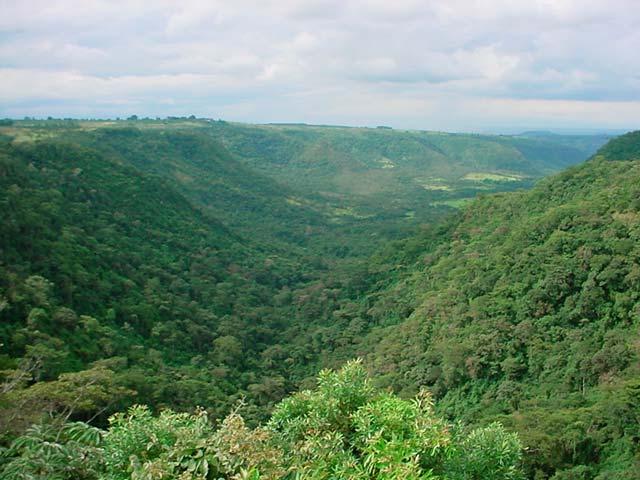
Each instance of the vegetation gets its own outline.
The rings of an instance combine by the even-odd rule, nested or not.
[[[415,225],[435,222],[451,210],[442,206],[456,205],[481,193],[514,190],[531,186],[534,180],[583,160],[594,153],[608,139],[603,136],[572,137],[564,136],[498,136],[361,128],[310,126],[306,125],[247,125],[224,122],[212,122],[207,131],[253,169],[282,183],[292,186],[317,203],[326,205],[337,223],[345,223],[355,229],[355,235],[350,235],[348,245],[358,244],[349,251],[372,253],[371,246],[379,246],[390,239],[401,238],[414,231]],[[373,231],[379,237],[370,238]]]
[[[165,410],[155,418],[147,407],[135,406],[110,418],[108,430],[102,431],[81,423],[63,425],[57,432],[52,429],[33,427],[13,442],[4,453],[5,463],[2,477],[8,479],[173,479],[327,479],[338,478],[361,479],[432,479],[445,477],[453,480],[473,478],[492,480],[514,480],[522,477],[519,469],[521,446],[515,435],[508,433],[498,424],[469,431],[459,427],[452,429],[434,414],[429,394],[423,391],[413,400],[403,400],[389,393],[373,388],[360,364],[352,361],[338,372],[322,371],[318,379],[318,387],[312,391],[303,391],[277,405],[273,415],[266,425],[250,430],[238,412],[232,412],[215,430],[202,409],[190,414]]]
[[[579,478],[635,478],[640,466],[638,442],[640,430],[640,345],[637,340],[640,317],[639,259],[640,162],[635,132],[611,143],[588,162],[542,182],[529,192],[484,197],[469,205],[459,217],[444,228],[394,246],[393,260],[408,265],[389,274],[389,286],[369,292],[365,319],[372,327],[366,337],[326,355],[341,358],[357,352],[365,355],[379,383],[408,396],[427,386],[435,397],[441,413],[476,425],[498,420],[518,433],[529,453],[525,458],[530,477]],[[344,336],[335,338],[333,345],[345,344]]]
[[[640,359],[639,138],[635,132],[608,143],[590,161],[538,182],[533,190],[485,195],[529,186],[535,178],[575,162],[600,140],[548,136],[498,137],[289,125],[249,126],[191,119],[156,121],[133,119],[125,122],[17,121],[0,127],[0,349],[0,471],[3,478],[438,478],[633,479],[640,470]]]
[[[94,405],[81,413],[77,406],[61,400],[50,406],[28,408],[29,421],[43,412],[73,410],[72,418],[86,419],[106,409],[102,419],[116,407],[132,404],[134,397],[113,394],[93,399],[94,392],[68,391],[60,375],[96,366],[116,387],[135,392],[150,404],[187,408],[194,402],[205,404],[217,415],[223,415],[242,390],[261,383],[250,363],[261,364],[260,352],[276,342],[273,337],[282,327],[282,315],[275,315],[278,290],[293,287],[304,279],[304,272],[294,271],[285,259],[274,260],[226,229],[220,222],[195,208],[166,182],[110,160],[96,151],[75,145],[53,142],[2,146],[0,176],[4,218],[0,240],[2,247],[0,337],[3,345],[2,368],[11,389],[1,406],[4,420],[23,415],[27,397],[45,404],[48,400],[37,392],[46,385]],[[276,390],[284,387],[284,380],[276,379]]]

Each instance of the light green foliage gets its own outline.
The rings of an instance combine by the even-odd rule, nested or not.
[[[3,478],[14,479],[33,478],[127,480],[163,480],[252,479],[256,480],[297,479],[403,480],[458,479],[514,480],[519,478],[520,445],[515,435],[506,433],[499,424],[476,430],[467,435],[462,431],[452,436],[448,427],[434,412],[429,393],[423,392],[413,400],[402,400],[392,394],[373,388],[360,361],[352,361],[338,371],[325,370],[319,375],[317,389],[301,391],[277,405],[271,419],[265,427],[248,428],[237,411],[231,412],[215,431],[203,410],[190,414],[166,410],[155,416],[145,406],[135,406],[110,418],[108,431],[103,432],[83,424],[67,424],[54,431],[51,426],[33,427],[15,441],[4,454]]]
[[[0,413],[4,419],[0,423],[7,433],[23,429],[32,423],[38,422],[42,416],[58,419],[61,423],[71,418],[85,417],[90,419],[96,412],[100,413],[123,398],[130,397],[134,392],[118,384],[114,372],[102,365],[97,365],[86,370],[61,374],[56,380],[38,382],[30,385],[18,384],[5,392],[0,392]],[[13,375],[29,375],[25,381],[30,380],[32,367],[37,368],[37,364],[25,364],[22,372],[18,371]]]
[[[441,469],[443,463],[451,453],[450,438],[445,424],[434,415],[429,395],[422,391],[420,396],[411,403],[388,394],[381,397],[359,409],[354,415],[353,421],[356,432],[355,442],[363,457],[362,461],[368,474],[375,478],[401,479],[406,478],[431,478],[430,472]]]
[[[96,480],[100,478],[100,473],[103,466],[101,462],[102,458],[103,432],[95,428],[82,423],[74,423],[60,424],[55,423],[33,425],[25,431],[23,435],[14,440],[8,448],[2,452],[0,459],[0,472],[3,480]]]
[[[32,275],[25,279],[23,286],[23,292],[29,302],[36,306],[41,307],[49,306],[49,301],[53,284],[40,275]]]
[[[517,435],[506,431],[498,422],[485,427],[473,430],[461,440],[458,449],[450,463],[447,477],[453,480],[495,480],[499,479],[510,480],[516,480],[524,478],[523,474],[519,467],[522,459],[522,447]]]
[[[357,478],[397,480],[406,479],[428,479],[453,472],[460,478],[517,479],[521,447],[515,436],[505,433],[497,424],[485,430],[475,431],[466,437],[452,438],[446,424],[435,415],[429,393],[421,392],[413,401],[401,399],[389,393],[373,388],[360,362],[350,362],[337,372],[326,370],[320,373],[316,390],[299,392],[277,406],[268,427],[283,447],[288,467],[299,478],[327,479],[334,478]]]
[[[105,434],[104,449],[104,461],[106,468],[106,480],[165,480],[178,478],[188,480],[215,478],[217,463],[212,446],[212,429],[203,410],[195,414],[177,413],[167,410],[154,417],[148,408],[143,406],[134,406],[125,413],[118,413],[111,417],[109,431]]]
[[[348,435],[352,427],[349,416],[359,408],[374,398],[375,390],[368,379],[365,370],[357,363],[353,362],[348,364],[337,374],[330,370],[324,370],[319,374],[317,390],[313,392],[308,390],[300,392],[286,400],[276,407],[269,423],[269,427],[280,432],[283,436],[293,442],[301,440],[308,431],[335,431],[343,435]]]
[[[243,479],[266,480],[281,478],[285,476],[287,472],[283,463],[283,453],[273,441],[272,433],[267,429],[262,427],[251,429],[246,426],[244,420],[235,410],[225,418],[213,437],[213,444],[215,448],[215,456],[221,466],[220,470],[226,473],[227,477],[239,480]]]

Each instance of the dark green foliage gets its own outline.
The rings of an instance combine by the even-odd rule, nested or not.
[[[607,159],[616,161],[635,160],[640,159],[640,131],[634,131],[618,137],[615,142],[611,142],[603,147],[598,153],[598,154]]]
[[[2,461],[15,478],[179,478],[247,475],[239,478],[347,478],[518,478],[520,451],[516,430],[525,446],[524,466],[530,478],[631,478],[638,469],[640,272],[640,169],[637,132],[605,146],[590,162],[543,181],[530,191],[483,196],[443,222],[434,222],[474,195],[529,186],[536,177],[575,162],[601,140],[539,137],[501,137],[301,126],[248,126],[183,118],[162,122],[136,119],[116,127],[105,122],[29,121],[2,126],[0,149],[0,375],[0,443],[8,448]],[[82,446],[74,435],[65,433],[64,421],[85,421],[106,429],[110,415],[136,403],[150,404],[113,417],[105,439]],[[372,384],[357,365],[311,378],[320,367],[336,367],[359,355],[375,376]],[[246,421],[235,412],[214,430],[205,417],[220,418],[243,396]],[[85,466],[75,460],[90,451],[98,460]],[[152,410],[197,411],[195,415],[168,412],[154,417]],[[464,423],[449,429],[438,415]],[[252,429],[275,409],[268,426]],[[62,458],[37,446],[52,444]],[[298,386],[302,391],[279,404],[281,399]],[[376,389],[390,386],[400,397]],[[432,412],[430,394],[438,401]]]
[[[4,214],[0,237],[2,264],[0,271],[1,319],[0,336],[4,353],[15,359],[7,364],[6,378],[19,378],[14,387],[22,390],[34,381],[54,381],[61,372],[80,369],[97,360],[118,356],[124,359],[116,367],[118,385],[134,389],[150,404],[191,408],[194,403],[208,404],[215,414],[223,414],[240,388],[259,383],[261,374],[242,375],[259,363],[259,351],[277,342],[273,337],[284,321],[271,304],[278,287],[295,285],[302,275],[285,260],[272,261],[247,241],[232,233],[211,215],[195,207],[162,178],[144,174],[133,167],[115,161],[93,149],[56,141],[0,145],[0,198]],[[31,362],[24,372],[19,365]]]
[[[640,373],[640,345],[637,340],[640,323],[640,161],[609,159],[606,152],[634,150],[626,136],[619,147],[614,140],[590,161],[540,183],[531,192],[484,197],[471,204],[447,229],[428,233],[422,241],[423,249],[413,266],[389,272],[391,282],[386,292],[377,290],[369,294],[370,325],[394,320],[393,324],[371,328],[367,338],[350,347],[335,347],[337,358],[349,351],[369,352],[367,361],[382,383],[408,395],[426,386],[434,393],[441,411],[450,417],[481,424],[497,419],[519,432],[530,453],[526,457],[529,473],[543,479],[556,473],[561,477],[610,478],[611,472],[638,471],[638,432],[640,408],[634,393]],[[333,345],[345,344],[339,336]],[[387,258],[395,264],[396,254]]]

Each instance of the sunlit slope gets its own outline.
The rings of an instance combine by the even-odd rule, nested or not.
[[[191,119],[104,121],[20,121],[3,129],[19,142],[47,138],[65,138],[94,148],[118,162],[131,165],[143,172],[161,176],[192,202],[215,216],[239,233],[270,244],[278,241],[282,251],[294,246],[312,250],[328,257],[366,256],[391,239],[403,238],[421,224],[432,224],[480,194],[528,188],[543,175],[584,159],[602,137],[549,139],[404,131],[381,128],[376,129],[295,125],[253,125]]]
[[[576,147],[567,145],[550,137],[537,138],[406,131],[381,128],[377,129],[294,125],[265,125],[257,126],[216,122],[211,125],[215,135],[230,149],[254,167],[276,178],[285,178],[293,184],[318,191],[360,195],[374,195],[382,192],[402,194],[411,187],[443,191],[468,188],[482,190],[489,186],[482,182],[509,182],[529,180],[556,171],[585,159],[593,152],[593,146]],[[594,142],[600,146],[605,140],[600,138]]]
[[[637,132],[613,140],[589,161],[545,180],[529,192],[489,195],[468,205],[454,223],[428,237],[397,244],[398,253],[388,255],[389,271],[403,272],[387,278],[391,285],[369,295],[368,324],[377,325],[364,341],[359,341],[355,351],[367,355],[370,367],[384,378],[383,383],[408,394],[425,385],[430,388],[450,415],[481,423],[498,418],[519,431],[530,449],[529,467],[532,473],[577,469],[592,472],[594,478],[634,478],[630,472],[637,472],[640,407],[640,172],[639,137]],[[396,262],[411,259],[416,263],[403,269]],[[403,257],[402,248],[413,247],[413,251]]]
[[[123,399],[104,396],[98,405],[90,404],[93,412],[136,401],[158,405],[190,406],[192,402],[208,405],[212,412],[225,413],[237,393],[256,380],[239,374],[260,368],[260,351],[273,343],[287,317],[276,312],[273,299],[284,286],[294,288],[306,272],[285,258],[272,258],[263,245],[229,230],[219,220],[194,205],[167,180],[114,160],[110,153],[55,139],[34,142],[0,142],[0,203],[3,215],[0,224],[0,363],[4,374],[33,361],[37,367],[33,379],[22,385],[20,395],[30,395],[27,387],[55,379],[62,373],[86,369],[103,360],[115,371],[108,381],[139,393]],[[36,403],[22,409],[32,422],[49,401],[35,394]],[[224,369],[215,382],[212,376],[215,368]],[[17,411],[3,412],[8,422]]]
[[[288,244],[301,244],[305,242],[305,233],[309,227],[321,225],[325,222],[322,213],[312,204],[303,200],[290,188],[254,171],[236,160],[224,147],[197,128],[184,128],[179,130],[146,128],[100,128],[90,132],[84,132],[75,136],[77,141],[90,145],[118,161],[132,165],[140,171],[162,177],[195,204],[219,218],[232,229],[255,240],[273,241],[278,240]]]

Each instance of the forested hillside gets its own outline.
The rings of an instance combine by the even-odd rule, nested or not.
[[[536,178],[582,160],[601,139],[496,137],[305,126],[251,126],[185,119],[169,121],[89,122],[19,122],[0,127],[0,376],[0,447],[0,472],[15,478],[281,478],[288,472],[296,478],[522,478],[590,479],[637,478],[640,409],[639,274],[640,141],[636,132],[611,141],[587,162],[539,182],[532,190],[470,197],[532,185]],[[364,360],[337,372],[315,375],[324,367],[338,368],[357,356]]]
[[[329,207],[334,221],[352,225],[357,234],[350,237],[351,242],[361,242],[362,237],[369,235],[369,244],[378,247],[384,243],[370,237],[376,231],[384,241],[405,236],[421,223],[431,223],[440,218],[443,207],[459,207],[480,193],[512,190],[530,187],[536,179],[588,158],[609,138],[603,135],[579,136],[504,136],[397,130],[386,128],[359,128],[301,125],[250,125],[213,121],[206,130],[253,169],[295,188],[315,201]],[[372,253],[365,243],[356,250]]]
[[[1,236],[2,264],[0,275],[2,294],[2,367],[12,387],[9,402],[3,402],[3,430],[21,426],[18,417],[30,422],[42,412],[69,408],[77,416],[78,408],[89,416],[115,408],[119,401],[190,407],[195,401],[223,414],[241,389],[259,381],[260,351],[273,344],[287,317],[274,311],[280,289],[294,287],[305,280],[305,271],[283,259],[274,260],[205,212],[198,210],[164,180],[112,161],[98,151],[56,141],[0,146],[3,217]],[[57,378],[61,373],[78,371],[89,367],[93,369],[78,375],[98,374],[99,391],[87,393],[81,408],[68,403],[80,391]]]
[[[194,204],[219,219],[232,230],[246,237],[262,239],[271,243],[277,242],[287,246],[305,244],[308,229],[321,228],[325,223],[321,206],[308,202],[296,201],[296,194],[294,190],[248,168],[238,161],[223,147],[200,129],[187,128],[159,130],[151,128],[124,127],[120,128],[102,128],[89,132],[83,131],[66,134],[65,138],[90,146],[121,163],[127,163],[143,173],[162,177]]]
[[[115,161],[161,177],[196,206],[212,214],[237,233],[265,241],[269,250],[279,247],[287,251],[301,247],[304,254],[338,257],[366,257],[389,240],[406,237],[422,224],[433,224],[479,194],[530,187],[536,179],[585,159],[607,140],[603,135],[534,137],[455,134],[380,129],[291,125],[252,125],[192,119],[109,121],[20,121],[2,131],[19,141],[58,138],[93,148]]]
[[[488,196],[473,202],[451,223],[396,245],[370,266],[373,274],[386,264],[390,271],[382,276],[383,286],[370,291],[351,318],[362,318],[369,327],[369,335],[354,337],[341,333],[333,336],[334,353],[324,352],[325,358],[343,358],[363,354],[378,383],[410,396],[425,386],[434,394],[442,413],[477,425],[498,420],[518,433],[528,451],[525,458],[531,478],[637,478],[640,471],[640,161],[638,132],[613,140],[588,162],[539,183],[532,191]]]

